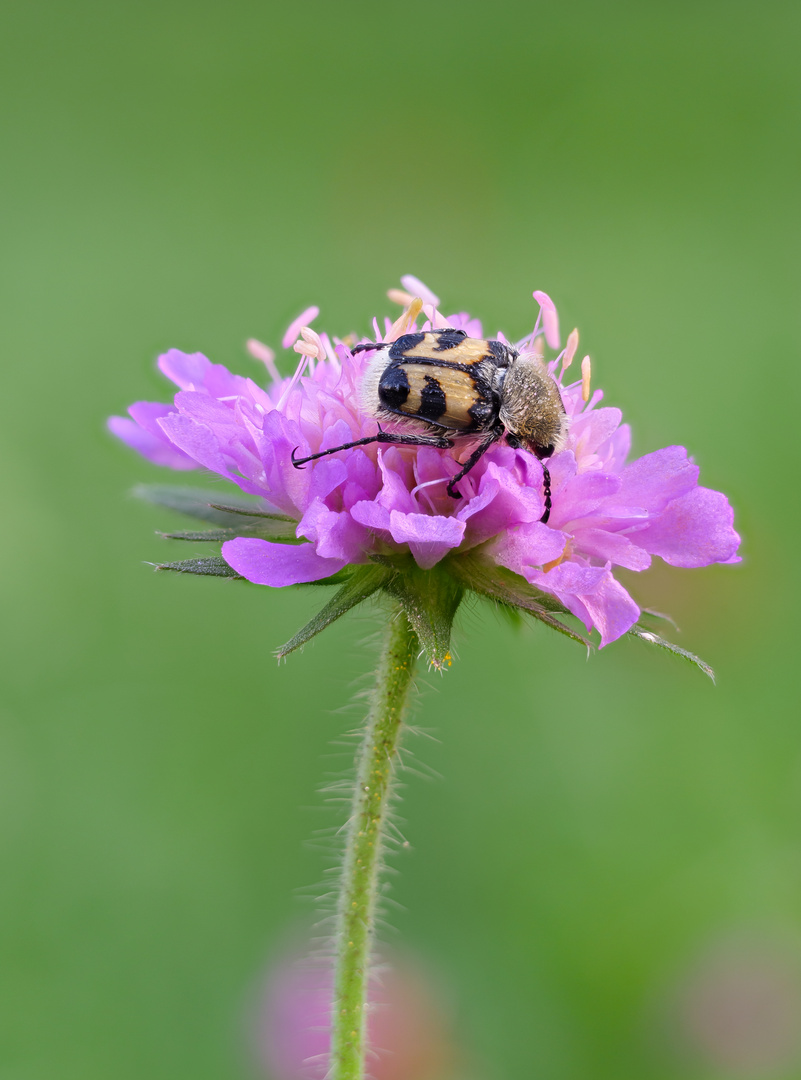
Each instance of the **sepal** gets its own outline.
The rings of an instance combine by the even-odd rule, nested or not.
[[[160,571],[172,571],[197,575],[221,577],[233,579],[245,580],[220,556],[182,560],[168,563],[155,564],[155,570]]]
[[[275,653],[280,660],[306,643],[340,617],[382,588],[392,575],[392,571],[385,567],[373,565],[357,567],[333,598],[292,638]],[[319,584],[332,584],[335,578],[323,579]]]
[[[662,638],[646,627],[638,623],[628,629],[628,634],[633,636],[647,643],[670,652],[691,663],[697,667],[715,683],[716,677],[713,669],[696,655]]]
[[[162,538],[198,542],[223,542],[238,537],[254,537],[274,542],[293,543],[298,544],[304,542],[295,535],[295,522],[288,523],[278,520],[272,520],[251,524],[246,521],[241,526],[196,531],[192,530],[163,533],[158,533]]]
[[[427,655],[430,666],[439,670],[451,664],[450,639],[453,620],[464,594],[464,588],[448,571],[442,563],[429,570],[420,569],[411,556],[376,556],[372,558],[380,564],[395,571],[384,585],[385,591],[402,606]]]
[[[242,526],[244,517],[254,523],[261,519],[297,524],[292,519],[275,511],[265,509],[262,503],[251,500],[243,496],[229,496],[224,504],[217,501],[217,494],[203,491],[196,488],[157,484],[140,484],[133,489],[133,494],[140,499],[219,526],[237,528]]]
[[[590,640],[576,630],[556,618],[555,614],[569,614],[568,610],[552,595],[543,592],[528,583],[523,577],[504,567],[481,559],[468,553],[447,560],[450,571],[462,584],[484,598],[493,600],[502,605],[508,610],[523,610],[550,628],[587,647],[592,647]]]

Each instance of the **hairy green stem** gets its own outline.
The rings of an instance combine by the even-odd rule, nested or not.
[[[332,1012],[331,1080],[363,1080],[366,1045],[366,1012],[370,955],[375,917],[377,886],[392,777],[401,729],[419,643],[405,613],[399,609],[388,623],[371,706],[358,759],[356,783],[347,831],[344,862],[340,886],[336,949],[335,989]]]

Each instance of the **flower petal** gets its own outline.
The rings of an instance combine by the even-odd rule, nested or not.
[[[536,289],[532,295],[540,305],[542,312],[543,326],[547,343],[552,349],[558,350],[560,346],[560,340],[558,316],[556,307],[550,297],[542,291]]]
[[[532,568],[538,568],[559,558],[563,553],[569,536],[539,521],[536,521],[511,528],[488,543],[486,550],[495,561],[530,580],[529,574]]]
[[[407,544],[418,565],[423,569],[430,569],[446,555],[449,550],[459,546],[465,532],[465,523],[454,517],[446,517],[415,513],[404,513],[397,510],[390,510],[389,525],[391,536],[398,543]]]
[[[639,545],[640,533],[636,533],[637,543],[633,543],[627,536],[600,528],[577,528],[573,535],[575,550],[583,554],[636,571],[646,570],[652,562],[649,554]]]
[[[322,558],[339,558],[351,563],[359,563],[364,561],[364,553],[368,546],[365,527],[358,523],[348,512],[339,512],[329,509],[321,498],[315,498],[305,513],[298,526],[297,535],[313,541],[317,552]]]
[[[601,633],[600,648],[618,638],[634,624],[639,616],[640,610],[629,594],[614,578],[608,568],[587,567],[571,561],[567,561],[547,572],[536,572],[528,577],[532,584],[556,595],[569,610],[584,622],[588,630],[594,627]]]
[[[179,470],[189,470],[198,468],[197,463],[179,449],[173,446],[159,428],[158,434],[151,433],[133,419],[123,417],[113,416],[107,420],[108,429],[118,438],[155,464]],[[174,410],[169,406],[155,406],[164,415]],[[151,403],[138,403],[143,405]]]
[[[167,415],[159,421],[160,426],[172,443],[201,465],[227,478],[232,478],[221,453],[219,443],[215,435],[208,427],[186,416],[174,412]]]
[[[605,407],[582,413],[571,423],[569,431],[570,445],[573,447],[580,471],[588,465],[587,459],[600,455],[599,450],[615,433],[621,424],[622,414],[619,409],[612,407]]]
[[[401,282],[404,288],[414,297],[419,297],[426,304],[432,305],[434,308],[438,308],[440,304],[440,298],[414,275],[406,274],[401,277]]]
[[[686,448],[679,446],[670,446],[645,455],[627,465],[621,473],[621,487],[616,501],[622,505],[642,507],[652,512],[663,510],[669,502],[694,488],[698,480],[699,468],[688,458]]]
[[[541,467],[535,458],[532,463],[539,467],[539,485],[522,485],[515,470],[501,467],[494,462],[489,462],[478,484],[478,493],[457,512],[457,517],[467,522],[467,537],[471,545],[476,545],[519,524],[539,521],[544,511],[544,497],[542,492]],[[531,454],[524,457],[531,459]]]
[[[704,566],[717,562],[729,562],[735,555],[741,539],[732,526],[733,511],[725,495],[714,490],[698,487],[672,502],[658,518],[635,534],[636,543],[645,550],[660,557],[670,565],[689,568]]]
[[[312,543],[298,545],[275,543],[259,539],[238,537],[222,545],[222,554],[227,563],[240,574],[253,583],[278,587],[319,580],[334,574],[348,563],[346,559],[326,559],[317,554]]]

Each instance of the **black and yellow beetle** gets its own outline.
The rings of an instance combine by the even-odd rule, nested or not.
[[[446,329],[406,334],[391,343],[367,343],[354,346],[353,353],[372,351],[361,385],[362,409],[379,420],[403,419],[426,427],[430,434],[380,432],[371,436],[303,458],[291,457],[296,467],[332,453],[375,442],[452,448],[456,439],[479,438],[480,442],[446,486],[449,496],[461,498],[455,487],[494,443],[504,436],[511,447],[527,449],[543,460],[565,447],[568,420],[557,386],[538,355],[519,352],[501,341],[469,338],[463,330]],[[550,474],[543,463],[544,513],[541,520],[547,523],[551,508]]]

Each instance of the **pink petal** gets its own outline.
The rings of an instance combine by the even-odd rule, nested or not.
[[[335,573],[347,564],[347,559],[324,559],[316,553],[313,544],[281,544],[254,538],[239,537],[223,543],[222,554],[227,563],[240,574],[253,583],[278,587],[323,579]]]
[[[518,478],[517,470],[501,467],[493,461],[489,463],[478,485],[478,494],[471,499],[457,513],[457,517],[467,523],[467,534],[470,544],[475,545],[501,533],[516,525],[532,522],[539,522],[544,508],[544,499],[542,491],[541,468],[534,458],[532,462],[539,470],[539,482],[535,485],[523,485]]]
[[[596,628],[601,633],[600,649],[626,633],[641,615],[639,607],[625,589],[608,571],[601,585],[592,593],[578,596],[589,612]]]
[[[411,552],[419,566],[424,569],[429,569],[442,559],[447,552],[460,545],[465,529],[465,523],[453,517],[447,517],[413,513],[403,513],[397,510],[391,510],[389,517],[390,533],[397,543],[408,544]]]
[[[640,610],[628,593],[613,577],[609,569],[588,567],[567,561],[546,573],[534,573],[528,579],[538,587],[553,593],[573,614],[582,619],[589,630],[594,627],[601,633],[600,648],[618,638],[634,624],[639,616]]]
[[[172,349],[158,358],[157,364],[162,373],[183,390],[190,390],[203,385],[208,371],[212,366],[211,362],[201,353],[188,354],[176,349]]]
[[[717,562],[729,562],[735,555],[741,539],[732,526],[733,511],[724,494],[700,486],[670,503],[663,513],[644,529],[636,532],[636,543],[651,553],[659,556],[670,565],[689,568],[704,566]]]
[[[552,473],[552,496],[553,508],[550,521],[557,528],[564,528],[571,532],[570,523],[577,523],[600,508],[604,509],[607,501],[618,502],[619,496],[620,480],[618,476],[597,472],[587,472],[574,476],[561,486],[554,485]],[[557,459],[566,455],[558,455]]]
[[[692,489],[697,483],[699,468],[688,459],[686,448],[679,446],[670,446],[646,455],[628,464],[621,473],[621,489],[615,501],[622,505],[642,507],[652,512],[662,510],[671,501]]]
[[[570,442],[575,448],[574,453],[579,462],[585,457],[596,454],[602,455],[601,447],[617,432],[623,416],[619,408],[605,407],[582,413],[572,421],[570,427]]]
[[[160,431],[158,435],[151,434],[133,420],[128,418],[113,416],[107,420],[108,429],[118,438],[155,464],[179,470],[189,470],[197,468],[197,463],[180,450],[172,445]]]
[[[298,525],[297,535],[313,541],[317,552],[322,558],[338,558],[355,563],[363,561],[364,551],[370,546],[365,528],[348,513],[330,510],[320,498],[315,498]]]
[[[389,532],[390,524],[390,510],[376,502],[371,500],[364,500],[356,503],[350,508],[350,513],[354,520],[372,530]]]
[[[651,565],[651,558],[643,548],[634,543],[623,534],[611,532],[598,528],[578,528],[574,534],[575,550],[580,553],[636,571],[646,570]],[[641,534],[636,533],[638,542]]]
[[[419,297],[426,304],[432,305],[434,308],[438,308],[440,304],[440,298],[435,294],[423,283],[413,275],[408,274],[401,277],[401,282],[404,288],[414,297]]]
[[[159,421],[161,427],[171,442],[199,464],[223,476],[231,478],[230,473],[222,456],[217,438],[207,427],[190,418],[173,412]]]
[[[568,539],[567,535],[539,521],[535,521],[512,528],[489,543],[487,548],[488,554],[496,561],[531,581],[529,574],[532,568],[538,568],[559,558],[563,553]]]

